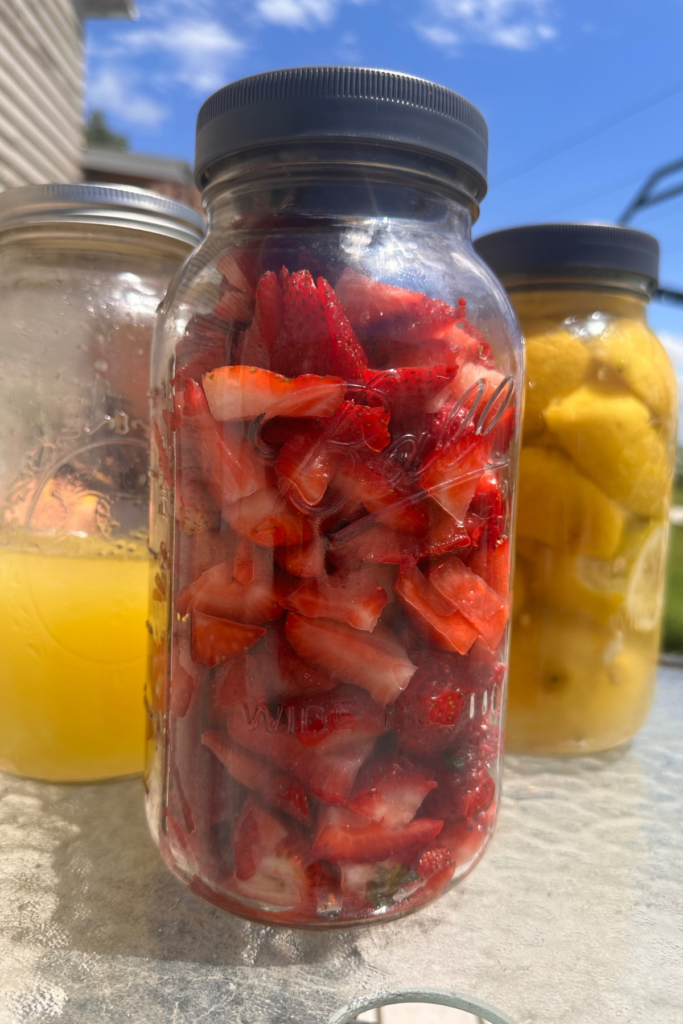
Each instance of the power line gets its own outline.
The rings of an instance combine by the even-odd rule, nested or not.
[[[683,80],[678,83],[646,99],[630,105],[613,114],[594,123],[589,129],[568,137],[564,140],[538,152],[531,160],[522,163],[501,178],[492,182],[492,186],[499,186],[517,178],[533,170],[557,156],[588,141],[637,114],[654,106],[673,96],[683,92]]]

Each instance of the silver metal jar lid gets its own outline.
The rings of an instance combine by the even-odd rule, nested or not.
[[[103,183],[29,185],[6,190],[0,194],[0,232],[20,227],[43,224],[72,224],[101,225],[128,228],[173,238],[195,248],[202,240],[205,233],[205,224],[201,215],[188,206],[148,190],[132,186]]]

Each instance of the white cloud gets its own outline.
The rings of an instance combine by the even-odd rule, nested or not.
[[[293,28],[313,29],[320,25],[329,24],[334,18],[338,10],[339,0],[257,0],[256,5],[257,12],[264,21]]]
[[[175,19],[157,27],[143,27],[129,31],[121,39],[132,52],[139,53],[167,53],[175,60],[174,75],[176,80],[201,93],[215,90],[226,82],[228,75],[227,69],[230,59],[242,53],[244,49],[243,42],[217,21],[185,20]]]
[[[455,32],[444,25],[440,24],[428,24],[416,23],[415,28],[418,34],[426,41],[433,45],[447,49],[454,49],[461,42],[461,37]]]
[[[556,37],[557,32],[551,21],[551,0],[430,0],[431,17],[415,26],[419,34],[434,45],[452,47],[454,42],[447,40],[448,34],[484,44],[522,51],[529,50]]]
[[[153,100],[135,91],[132,87],[134,80],[130,73],[114,65],[103,67],[89,85],[88,94],[89,105],[93,108],[100,108],[128,123],[152,127],[158,126],[168,115],[168,111]]]

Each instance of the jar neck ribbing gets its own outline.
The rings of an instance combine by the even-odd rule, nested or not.
[[[327,144],[314,150],[309,146],[291,147],[277,151],[267,150],[232,158],[213,172],[212,180],[204,191],[203,200],[211,228],[252,231],[267,225],[269,231],[303,222],[323,222],[327,224],[380,218],[413,220],[438,230],[449,230],[469,240],[472,224],[478,215],[477,186],[469,172],[424,155],[398,153],[379,147],[358,147]]]

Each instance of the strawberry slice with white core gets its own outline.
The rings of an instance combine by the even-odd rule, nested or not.
[[[306,694],[310,695],[334,689],[339,684],[336,680],[303,661],[294,651],[280,630],[270,627],[262,643],[252,650],[252,656],[258,667],[263,699],[270,702],[284,697],[290,698]]]
[[[309,581],[290,593],[284,601],[284,607],[312,618],[323,617],[345,622],[357,629],[369,632],[373,631],[387,601],[387,595],[380,585],[361,573],[342,572]]]
[[[409,682],[416,669],[402,644],[390,630],[380,624],[369,634],[355,629],[343,623],[324,618],[312,619],[290,611],[285,622],[285,633],[294,650],[306,661],[325,672],[345,682],[367,690],[378,705],[383,706],[396,699]]]
[[[423,543],[421,539],[396,531],[385,525],[373,521],[373,525],[367,526],[361,521],[356,525],[346,528],[333,538],[329,554],[330,559],[334,565],[341,569],[355,569],[360,562],[368,562],[395,565],[409,563],[420,557],[423,552]]]
[[[266,633],[262,627],[244,624],[196,611],[192,611],[192,659],[212,669],[232,658],[237,654],[253,646]]]
[[[416,819],[404,826],[396,829],[389,829],[378,823],[356,814],[347,808],[331,807],[322,809],[319,815],[316,832],[311,852],[313,856],[335,863],[350,861],[358,863],[374,862],[404,855],[434,840],[443,827],[443,821],[426,818]]]
[[[479,576],[469,568],[456,556],[449,556],[439,561],[429,574],[429,580],[444,598],[471,623],[493,651],[497,648],[502,636],[509,617],[509,604]]]
[[[457,372],[457,367],[452,365],[405,367],[382,371],[366,370],[364,376],[365,384],[385,394],[390,404],[392,425],[410,426],[415,420],[424,419],[425,410],[431,403],[438,402],[438,398],[448,387]]]
[[[176,608],[180,614],[186,614],[189,609],[247,624],[257,625],[279,618],[283,612],[281,600],[285,595],[286,588],[277,588],[272,578],[268,580],[258,579],[245,586],[232,578],[232,567],[228,561],[210,569],[177,595]]]
[[[315,532],[313,522],[296,511],[286,498],[281,495],[276,487],[261,490],[233,504],[224,504],[222,510],[223,517],[238,534],[265,548],[299,546],[313,539]]]
[[[376,517],[383,525],[411,535],[423,535],[428,527],[428,515],[419,495],[398,465],[381,454],[367,452],[360,455],[352,450],[336,474],[334,482],[347,496],[363,504],[370,513],[377,513]]]
[[[416,566],[402,571],[395,585],[395,593],[417,628],[436,648],[466,654],[477,639],[478,631],[464,616],[447,601],[436,587],[426,579]]]
[[[461,524],[464,520],[480,479],[489,460],[495,435],[479,435],[471,431],[455,441],[447,441],[432,452],[421,466],[419,477],[420,485],[453,517]]]
[[[286,909],[294,909],[313,894],[314,880],[309,877],[310,862],[300,838],[289,830],[275,817],[260,806],[253,798],[249,796],[233,826],[233,846],[235,857],[235,871],[228,884],[230,889],[242,897]]]
[[[266,486],[270,470],[264,461],[248,443],[241,428],[232,428],[218,423],[211,413],[203,389],[193,380],[188,380],[183,393],[182,415],[181,450],[183,437],[188,438],[205,485],[214,501],[219,507],[227,502],[234,502],[249,495]]]
[[[314,506],[320,503],[329,485],[342,463],[344,456],[343,451],[325,442],[325,431],[316,426],[294,434],[282,445],[275,464],[275,469],[282,493],[287,493],[291,490],[305,504]]]
[[[210,410],[217,421],[251,420],[260,415],[296,417],[327,417],[334,414],[344,399],[345,385],[341,378],[330,376],[304,375],[291,379],[258,367],[240,365],[219,367],[204,376],[203,384]]]
[[[385,731],[384,715],[363,692],[354,687],[338,686],[330,693],[311,695],[295,704],[290,715],[282,714],[275,728],[267,724],[265,715],[254,708],[250,719],[239,709],[229,718],[228,727],[231,738],[242,746],[265,758],[299,781],[312,796],[331,804],[346,804],[359,769],[371,753],[377,737]],[[324,735],[319,741],[308,745],[301,742],[300,736],[313,740],[320,729],[321,717],[324,723]],[[299,734],[289,732],[288,717]]]
[[[390,829],[398,828],[411,822],[428,793],[438,785],[432,776],[404,756],[376,758],[364,765],[357,776],[353,792],[348,804],[350,810]]]
[[[260,793],[266,803],[288,814],[303,825],[312,825],[309,802],[302,786],[295,780],[283,774],[274,773],[272,767],[246,750],[233,743],[216,730],[209,730],[202,735],[202,743],[212,751],[235,780],[245,786]]]

